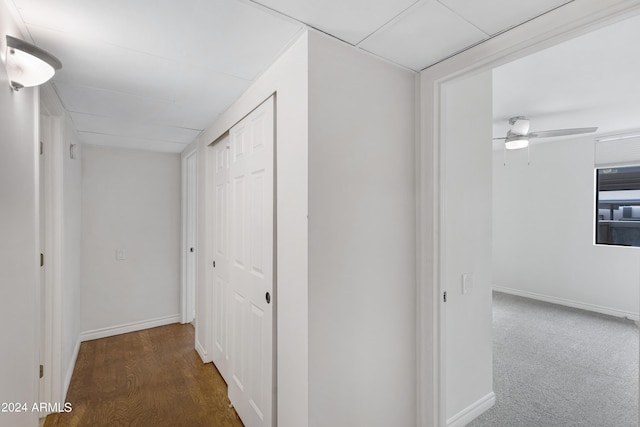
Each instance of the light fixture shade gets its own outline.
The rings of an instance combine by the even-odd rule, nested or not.
[[[40,85],[52,78],[56,70],[62,68],[61,62],[51,54],[31,44],[11,36],[7,35],[6,38],[7,43],[6,66],[8,77],[12,88],[16,90],[25,87],[31,87]]]
[[[517,137],[511,138],[505,141],[505,145],[506,149],[513,150],[517,149],[526,148],[529,144],[529,139],[523,136],[521,137]]]

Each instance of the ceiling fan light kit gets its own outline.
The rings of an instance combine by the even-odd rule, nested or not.
[[[525,135],[529,132],[530,126],[530,120],[523,116],[517,116],[509,118],[509,124],[512,126],[509,132],[515,135]]]
[[[504,140],[505,157],[504,162],[506,166],[506,150],[516,150],[526,148],[529,150],[529,143],[531,139],[565,136],[597,132],[598,127],[593,127],[564,129],[530,132],[530,120],[524,116],[514,116],[509,119],[509,124],[511,127],[508,131],[505,137],[492,138],[495,140]],[[529,159],[527,164],[530,164]]]
[[[529,139],[525,136],[516,136],[512,138],[508,138],[505,142],[505,148],[508,150],[513,150],[520,149],[528,147],[529,143]]]
[[[524,116],[514,116],[509,119],[509,124],[511,127],[508,131],[505,137],[492,138],[495,140],[504,140],[504,164],[506,167],[506,151],[527,148],[527,163],[530,164],[530,154],[529,150],[530,144],[530,139],[555,137],[597,132],[597,127],[578,128],[550,130],[534,132],[530,132],[530,120]]]

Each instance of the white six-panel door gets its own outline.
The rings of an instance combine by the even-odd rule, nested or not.
[[[230,150],[229,137],[226,136],[214,144],[213,151],[214,192],[213,197],[214,203],[213,252],[216,265],[213,271],[213,288],[214,344],[212,359],[217,368],[227,383],[229,383],[229,321],[229,268],[230,259],[229,254],[229,156]]]
[[[274,222],[274,129],[273,98],[270,98],[229,131],[228,145],[217,143],[214,147],[214,181],[216,206],[214,223],[216,268],[214,275],[215,313],[217,330],[214,349],[214,361],[227,381],[230,399],[246,427],[272,427],[273,410],[273,346]],[[224,167],[229,168],[225,179]]]

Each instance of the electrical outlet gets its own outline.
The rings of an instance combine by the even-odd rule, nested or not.
[[[470,274],[463,274],[462,277],[462,294],[465,295],[471,293],[472,288],[473,286],[473,282],[472,275]]]

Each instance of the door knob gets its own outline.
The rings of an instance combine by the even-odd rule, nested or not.
[[[269,304],[271,300],[271,297],[269,292],[267,292],[265,298],[266,298],[266,302]]]

